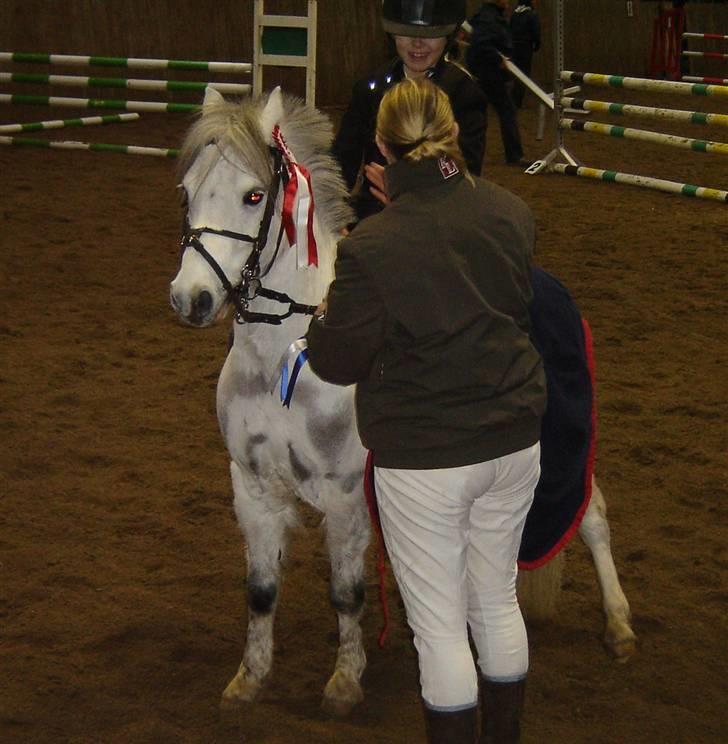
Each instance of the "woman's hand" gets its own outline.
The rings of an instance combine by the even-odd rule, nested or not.
[[[314,317],[320,320],[322,319],[326,312],[327,306],[327,299],[323,299],[316,308],[314,315]]]
[[[386,193],[386,184],[383,165],[372,162],[364,165],[364,172],[366,177],[371,183],[370,191],[375,198],[385,206],[389,204],[389,199]]]

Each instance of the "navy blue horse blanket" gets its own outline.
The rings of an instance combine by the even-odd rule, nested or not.
[[[541,442],[541,476],[535,492],[534,501],[527,518],[519,553],[519,568],[534,569],[544,564],[563,548],[578,528],[590,499],[595,450],[596,407],[594,393],[594,369],[590,330],[565,287],[555,277],[535,266],[532,272],[534,297],[530,307],[531,327],[531,341],[541,354],[546,374],[548,402],[542,423]]]

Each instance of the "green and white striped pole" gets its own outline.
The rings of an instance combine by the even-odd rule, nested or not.
[[[229,73],[236,74],[252,72],[252,64],[247,62],[194,61],[186,60],[152,59],[58,54],[5,52],[0,52],[0,62],[6,62],[76,66],[121,67],[143,69],[163,69],[200,70],[221,73]]]
[[[5,103],[25,105],[37,105],[86,108],[118,109],[130,111],[147,112],[188,113],[196,111],[201,107],[196,104],[141,101],[91,99],[63,97],[24,95],[20,94],[0,94],[0,103]]]
[[[608,182],[628,184],[691,197],[713,200],[728,203],[728,191],[698,186],[666,180],[614,171],[591,168],[584,166],[578,166],[556,163],[549,166],[552,172],[573,176],[589,178]]]
[[[574,97],[562,97],[562,103],[564,107],[579,110],[604,113],[608,114],[661,119],[671,119],[687,123],[706,125],[714,125],[728,127],[728,115],[722,114],[713,114],[691,111],[651,107],[578,98]]]
[[[152,147],[95,143],[89,143],[70,141],[57,141],[32,138],[0,136],[0,145],[57,149],[84,150],[98,152],[109,152],[113,153],[143,155],[170,158],[176,158],[179,151],[175,149],[168,149]]]
[[[205,82],[115,78],[62,75],[52,75],[28,73],[12,73],[0,72],[0,82],[11,83],[22,83],[56,85],[62,86],[116,88],[161,91],[203,92],[208,85],[225,94],[246,94],[250,92],[252,86],[248,84]]]
[[[703,84],[696,84],[685,82],[657,80],[591,73],[584,73],[563,70],[560,74],[560,79],[565,82],[588,85],[650,91],[657,91],[685,95],[711,96],[728,98],[728,87],[724,86]]]
[[[697,152],[713,152],[728,155],[728,144],[697,139],[688,138],[645,130],[617,126],[595,122],[591,122],[566,118],[562,118],[559,123],[562,130],[583,131],[619,138],[643,141],[687,149]]]
[[[50,120],[37,122],[0,125],[0,134],[11,134],[16,132],[39,131],[49,129],[54,129],[72,126],[85,126],[100,125],[138,120],[141,116],[137,113],[128,113],[124,114],[116,114],[101,116],[95,116],[67,119]]]

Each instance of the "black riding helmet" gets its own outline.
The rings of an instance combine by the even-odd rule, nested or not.
[[[466,17],[466,0],[383,0],[382,17],[382,24],[385,32],[393,35],[406,36],[414,36],[426,38],[453,37]]]

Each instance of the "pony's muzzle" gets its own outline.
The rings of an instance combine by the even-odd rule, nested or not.
[[[212,294],[208,290],[203,290],[190,298],[189,295],[177,293],[172,285],[170,288],[170,304],[182,321],[194,326],[202,327],[210,324],[214,319],[213,306],[214,302]]]

